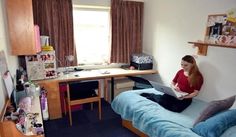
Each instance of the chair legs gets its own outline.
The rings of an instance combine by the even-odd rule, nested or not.
[[[63,101],[64,107],[63,105],[64,109],[64,115],[68,114],[67,113],[67,106],[69,106],[65,103],[67,103],[64,97]]]
[[[90,103],[90,109],[93,110],[93,103],[94,102]]]
[[[101,120],[101,98],[98,102],[98,106],[99,116],[99,120]]]
[[[72,126],[72,120],[71,111],[71,107],[72,106],[68,105],[69,117],[70,122],[70,126]]]
[[[72,106],[68,105],[67,104],[69,117],[69,123],[71,127],[72,125],[72,114],[71,107]],[[102,113],[101,110],[102,112],[101,105],[101,98],[98,102],[98,110],[99,120],[103,119],[102,118],[102,116],[101,113]],[[91,103],[91,107],[93,107],[93,103]],[[66,108],[65,110],[65,115],[66,113]]]
[[[71,106],[73,105],[77,105],[89,103],[91,104],[91,111],[93,108],[93,104],[94,102],[98,102],[98,111],[99,119],[100,121],[102,117],[101,114],[101,98],[100,91],[101,87],[100,82],[99,80],[98,87],[98,96],[94,97],[90,97],[82,99],[70,100],[70,94],[69,90],[70,92],[69,84],[67,84],[67,97],[68,98],[64,99],[64,105],[65,103],[68,108],[69,118],[69,123],[71,127],[72,125],[72,117]],[[66,113],[66,108],[64,108],[65,110],[65,115]]]

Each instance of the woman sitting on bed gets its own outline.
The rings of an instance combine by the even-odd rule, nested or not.
[[[182,69],[178,71],[173,80],[171,84],[171,85],[175,90],[189,93],[189,94],[185,96],[180,98],[176,98],[172,96],[166,94],[162,95],[152,95],[145,93],[141,94],[141,95],[158,103],[163,107],[171,111],[177,112],[181,112],[191,104],[192,100],[193,97],[197,96],[200,89],[203,83],[203,78],[201,73],[198,68],[195,60],[194,57],[190,56],[191,55],[187,55],[182,58],[181,65]]]

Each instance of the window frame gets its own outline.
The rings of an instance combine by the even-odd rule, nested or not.
[[[110,13],[110,6],[99,6],[83,5],[73,4],[73,13],[75,9],[76,10],[82,10],[87,11],[85,10],[92,11],[106,11]],[[85,63],[79,63],[79,61],[77,65],[79,66],[90,67],[95,67],[93,66],[101,67],[99,66],[103,67],[108,66],[110,63],[110,55],[111,53],[110,54],[109,52],[108,62],[104,63],[89,63],[83,64]],[[109,48],[110,52],[111,52],[111,24],[111,20],[109,20],[109,25],[110,23],[109,30],[108,39],[108,43],[110,46]],[[76,46],[76,42],[75,44],[75,48],[77,48]],[[75,37],[74,39],[76,39]]]

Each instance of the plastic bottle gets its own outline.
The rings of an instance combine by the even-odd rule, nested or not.
[[[48,107],[47,102],[47,98],[45,96],[45,109],[42,111],[43,115],[43,120],[48,120],[49,118]]]
[[[40,98],[41,106],[42,111],[46,110],[45,109],[45,97],[44,93],[42,94],[41,95],[41,100]]]
[[[47,97],[47,93],[45,89],[43,88],[42,87],[41,94],[41,99],[40,97],[41,101],[41,106],[43,118],[43,120],[48,120],[49,118],[48,110]]]

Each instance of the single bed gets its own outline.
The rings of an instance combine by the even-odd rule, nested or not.
[[[137,133],[141,136],[160,137],[200,137],[198,134],[194,133],[191,129],[195,120],[200,114],[201,111],[207,106],[207,102],[202,101],[200,100],[194,99],[191,105],[181,113],[172,112],[165,109],[158,104],[139,95],[142,93],[164,94],[158,91],[153,88],[148,89],[127,91],[120,94],[114,99],[111,105],[114,111],[120,115],[123,119],[122,124],[126,127]],[[226,131],[221,137],[232,137],[236,135],[236,133],[231,132],[236,130],[236,125]]]

